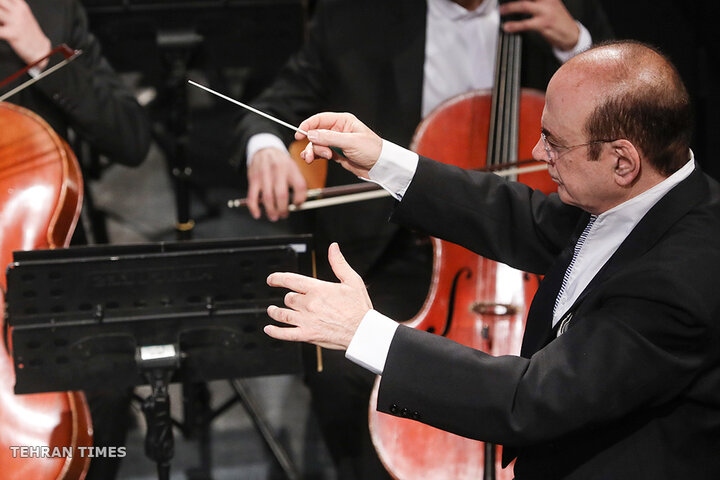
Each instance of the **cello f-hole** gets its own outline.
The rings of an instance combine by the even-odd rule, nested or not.
[[[458,284],[461,277],[464,274],[466,280],[472,279],[472,270],[468,267],[463,267],[455,273],[450,291],[448,309],[444,328],[440,335],[443,336],[447,336],[452,324],[452,319],[454,315]]]

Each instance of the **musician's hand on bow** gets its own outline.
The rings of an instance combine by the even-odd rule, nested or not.
[[[337,244],[333,243],[328,250],[328,258],[333,271],[340,281],[339,283],[328,282],[292,273],[273,273],[268,278],[268,285],[293,290],[285,296],[286,309],[275,306],[268,307],[268,315],[275,320],[292,327],[267,326],[263,329],[269,336],[282,340],[309,342],[330,349],[347,349],[360,323],[367,312],[373,307],[362,279],[349,265],[343,257]]]
[[[335,160],[349,171],[360,177],[368,178],[368,173],[378,159],[382,150],[382,139],[360,121],[354,115],[347,113],[321,113],[308,118],[300,124],[299,128],[309,133],[307,138],[310,142],[300,156],[309,164],[317,157]],[[331,146],[339,148],[344,152],[342,156],[330,149]],[[297,132],[294,137],[299,140],[305,138],[304,134]]]
[[[252,216],[257,220],[261,215],[261,203],[269,220],[274,221],[288,216],[288,206],[290,202],[290,188],[293,192],[292,199],[292,204],[299,205],[307,199],[307,184],[298,166],[288,153],[277,148],[270,147],[259,150],[253,155],[247,172],[248,180],[247,206]]]
[[[0,39],[5,40],[20,58],[28,64],[32,63],[45,56],[50,52],[52,46],[50,41],[42,30],[25,0],[0,0]],[[39,67],[44,68],[47,62]]]
[[[506,21],[503,25],[504,30],[509,33],[514,33],[526,31],[537,31],[554,47],[564,51],[573,50],[579,39],[579,28],[561,0],[519,0],[500,4],[499,9],[501,16],[513,14],[529,15],[530,18],[514,21]]]

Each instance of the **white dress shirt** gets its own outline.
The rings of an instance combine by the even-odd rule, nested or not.
[[[590,282],[604,265],[647,212],[672,188],[690,175],[694,168],[694,159],[691,151],[691,159],[683,167],[661,182],[637,196],[605,212],[599,214],[591,227],[583,244],[575,259],[573,267],[568,278],[566,287],[560,296],[553,317],[553,327],[561,319],[564,314],[574,303]]]
[[[570,307],[602,267],[648,211],[672,188],[690,175],[694,168],[694,157],[690,151],[690,159],[683,167],[666,179],[639,195],[599,215],[592,227],[577,257],[563,296],[560,300],[553,321],[553,325],[561,318],[566,309]],[[374,310],[369,310],[363,319],[346,352],[347,358],[376,374],[382,374],[392,339],[399,324],[391,319]],[[397,200],[401,200],[409,185],[416,170],[418,162],[418,154],[383,140],[383,146],[379,160],[369,173],[370,179],[384,188]]]
[[[422,118],[442,102],[459,94],[476,89],[489,89],[493,85],[496,48],[500,19],[496,0],[485,0],[477,9],[470,11],[451,0],[427,0],[426,36],[422,104]],[[246,149],[248,166],[255,153],[262,148],[276,147],[285,151],[285,146],[281,139],[269,133],[259,133],[250,138]],[[582,24],[576,22],[580,31],[578,42],[572,50],[564,51],[552,49],[559,62],[564,62],[591,46],[592,40],[590,34]]]

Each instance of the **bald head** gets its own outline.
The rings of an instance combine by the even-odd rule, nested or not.
[[[561,67],[556,74],[567,88],[567,80],[591,99],[584,129],[589,141],[598,140],[627,139],[638,149],[649,163],[664,176],[668,176],[688,161],[689,144],[692,132],[691,111],[688,94],[677,71],[667,58],[647,45],[629,41],[602,44],[578,55]],[[590,158],[597,158],[602,145],[596,144],[589,148]]]

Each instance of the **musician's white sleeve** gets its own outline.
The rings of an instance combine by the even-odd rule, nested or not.
[[[556,58],[563,64],[576,55],[586,50],[592,46],[592,38],[587,28],[577,21],[575,22],[579,29],[579,36],[575,47],[567,51],[563,51],[553,47],[553,52]]]
[[[261,133],[251,136],[247,143],[246,154],[247,167],[251,166],[252,159],[255,153],[264,148],[277,148],[287,152],[287,148],[281,139],[275,135],[270,133]]]

